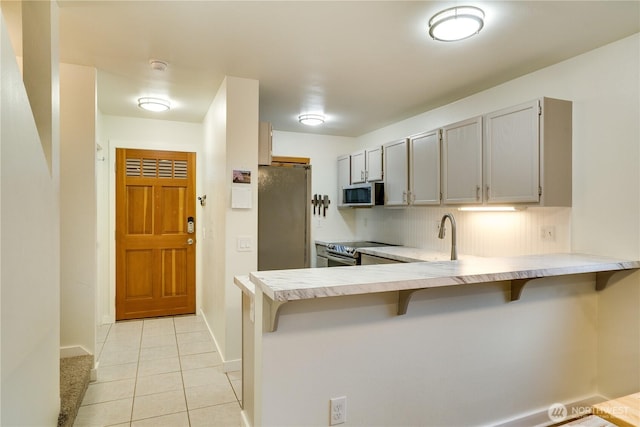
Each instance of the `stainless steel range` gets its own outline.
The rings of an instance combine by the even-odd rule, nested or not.
[[[369,247],[392,246],[388,244],[378,242],[362,241],[355,242],[347,242],[329,243],[325,245],[316,243],[317,261],[317,267],[353,266],[354,265],[361,265],[360,254],[357,250],[358,248]]]

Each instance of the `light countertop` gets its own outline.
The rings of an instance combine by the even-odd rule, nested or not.
[[[385,246],[383,247],[372,247],[358,248],[357,251],[363,254],[365,254],[390,259],[401,262],[409,263],[416,262],[423,262],[446,261],[450,260],[451,252],[441,252],[417,248],[402,246]],[[478,258],[471,256],[462,254],[458,254],[458,259],[465,259]]]
[[[334,296],[366,294],[379,292],[404,291],[428,288],[500,281],[507,281],[587,273],[636,269],[640,268],[640,261],[630,261],[583,254],[549,254],[527,256],[490,258],[480,257],[471,257],[454,261],[444,261],[324,268],[265,271],[250,273],[250,281],[262,290],[271,300],[281,302]]]

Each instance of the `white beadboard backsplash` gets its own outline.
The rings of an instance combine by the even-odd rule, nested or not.
[[[570,252],[571,248],[570,224],[571,218],[571,208],[530,208],[514,212],[476,212],[460,211],[452,207],[445,208],[425,207],[391,208],[376,207],[369,209],[358,209],[356,216],[356,235],[358,239],[377,241],[444,252],[449,252],[451,243],[451,228],[449,220],[445,222],[446,232],[445,240],[437,239],[439,222],[444,214],[452,213],[457,223],[457,241],[458,253],[479,256],[511,256],[550,253]],[[555,240],[542,240],[542,227],[555,227]]]

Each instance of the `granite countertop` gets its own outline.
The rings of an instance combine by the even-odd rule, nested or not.
[[[387,246],[385,247],[372,247],[358,248],[357,251],[363,254],[365,254],[390,259],[401,262],[409,263],[418,262],[423,262],[446,261],[450,260],[451,252],[442,252],[417,248],[402,246]],[[462,254],[458,254],[458,260],[476,258],[472,256]]]
[[[640,268],[640,261],[630,261],[583,254],[549,254],[527,256],[486,258],[482,257],[471,257],[454,261],[441,261],[326,268],[316,268],[254,272],[250,274],[250,281],[273,301],[279,302],[335,296],[364,294],[380,292],[405,291],[436,287],[451,286],[499,281],[518,281],[539,278],[575,274],[614,271]]]

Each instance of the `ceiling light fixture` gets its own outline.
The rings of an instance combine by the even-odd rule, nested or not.
[[[468,38],[478,33],[483,28],[485,15],[481,9],[473,6],[459,6],[443,10],[432,17],[429,22],[429,34],[434,40],[443,41],[456,41]]]
[[[169,101],[164,99],[148,97],[143,97],[138,99],[138,106],[143,109],[154,112],[160,112],[169,110],[171,105]]]
[[[310,126],[315,126],[323,124],[325,121],[325,116],[320,114],[303,114],[298,116],[298,119],[301,124],[304,124]]]

